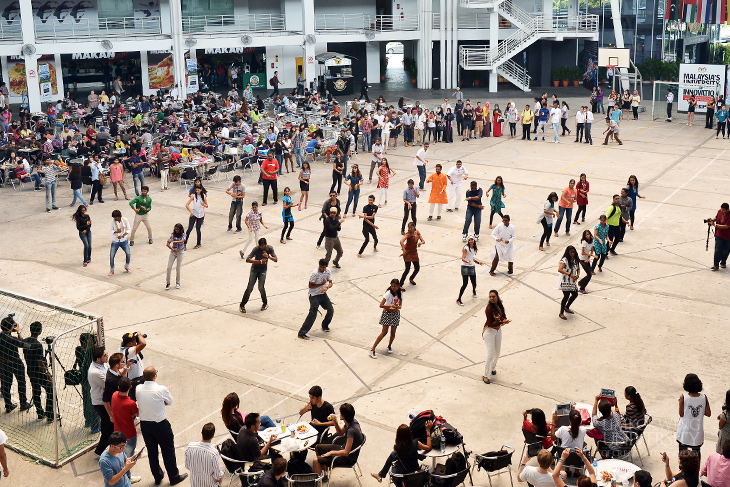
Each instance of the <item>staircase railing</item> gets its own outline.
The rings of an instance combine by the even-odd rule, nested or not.
[[[517,27],[525,26],[527,24],[535,17],[515,4],[512,0],[503,0],[497,7],[499,13],[509,20],[515,20],[521,25]]]
[[[521,66],[512,60],[510,59],[498,67],[497,70],[504,78],[511,78],[510,81],[517,86],[525,90],[528,90],[530,86],[531,78],[526,72],[523,66]]]

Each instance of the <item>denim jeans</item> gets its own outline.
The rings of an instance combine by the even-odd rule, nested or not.
[[[41,183],[41,177],[37,174],[32,174],[30,177],[26,177],[21,181],[25,183],[30,182],[34,182],[34,188],[36,189],[40,189]]]
[[[322,322],[322,328],[326,329],[331,321],[334,313],[334,309],[329,297],[326,293],[310,296],[309,297],[310,307],[309,312],[303,324],[298,333],[301,335],[309,332],[313,325],[317,315],[318,309],[320,306],[327,311],[324,319]]]
[[[363,133],[362,136],[362,148],[363,152],[369,152],[372,150],[371,133]]]
[[[84,262],[89,262],[91,259],[92,241],[92,237],[91,230],[87,228],[86,233],[82,233],[82,231],[79,231],[79,236],[82,241],[84,248],[83,254],[84,254]]]
[[[278,175],[282,175],[283,161],[283,154],[281,155],[275,155],[275,160],[277,160],[279,167]]]
[[[300,147],[301,148],[294,149],[294,151],[296,162],[297,167],[301,167],[302,162],[304,162],[306,157],[305,153],[305,149]]]
[[[554,132],[554,141],[555,141],[559,142],[560,140],[559,135],[558,135],[560,127],[560,123],[552,123],[553,128]]]
[[[566,224],[565,228],[566,232],[570,232],[572,212],[574,210],[571,208],[566,208],[562,206],[559,206],[559,217],[555,223],[554,228],[555,233],[559,232],[564,216],[567,214]]]
[[[424,188],[426,177],[426,169],[425,165],[418,165],[417,167],[419,175],[419,189],[423,192]]]
[[[87,201],[83,198],[82,193],[82,189],[74,189],[73,192],[73,199],[71,205],[75,205],[77,198],[84,206],[88,206],[88,205]]]
[[[274,427],[276,426],[275,422],[268,416],[266,415],[262,415],[260,416],[261,424],[260,431],[262,431],[270,427]]]
[[[469,205],[466,209],[465,224],[462,233],[463,235],[467,235],[470,228],[472,217],[474,221],[474,232],[477,237],[480,233],[481,218],[482,210]]]
[[[50,211],[51,207],[55,208],[57,207],[56,200],[56,180],[51,182],[46,182],[46,209]]]
[[[135,436],[131,438],[127,438],[126,443],[126,445],[124,451],[128,458],[132,456],[136,450],[137,442],[138,435]]]
[[[728,256],[730,253],[730,241],[717,236],[715,238],[714,266],[718,266],[719,264],[726,265]]]
[[[360,189],[348,192],[348,199],[346,205],[344,213],[346,216],[350,205],[352,201],[353,204],[353,210],[352,214],[355,215],[357,211],[357,207],[360,193]]]
[[[121,248],[126,255],[125,265],[125,269],[129,268],[131,257],[131,249],[127,240],[122,241],[114,241],[111,243],[110,256],[110,269],[113,271],[115,267],[115,257],[118,249]]]
[[[248,285],[242,298],[240,305],[245,306],[249,300],[252,291],[258,280],[258,289],[260,293],[263,305],[267,305],[267,298],[265,288],[266,274],[266,270],[259,271],[251,269],[249,276]]]
[[[145,182],[143,181],[145,180],[143,172],[138,173],[140,174],[133,174],[133,181],[135,192],[136,195],[139,196],[141,191],[141,186],[144,186]],[[138,185],[139,182],[139,187]]]

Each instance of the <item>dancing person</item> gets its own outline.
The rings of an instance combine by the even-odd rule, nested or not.
[[[399,476],[403,476],[418,471],[420,467],[419,463],[422,453],[428,453],[432,447],[432,443],[431,432],[433,428],[433,421],[426,421],[425,425],[426,437],[426,443],[421,443],[418,439],[414,439],[413,434],[409,425],[402,424],[397,428],[394,449],[389,455],[382,469],[376,473],[371,473],[371,476],[381,483],[392,467],[392,474]]]
[[[484,265],[484,262],[476,259],[476,255],[478,248],[474,234],[468,237],[467,245],[462,248],[461,266],[462,285],[456,302],[459,306],[463,306],[461,299],[470,279],[472,286],[473,298],[477,298],[476,287],[476,273],[475,264]]]
[[[319,219],[322,220],[322,230],[315,246],[319,249],[325,237],[325,221],[329,216],[331,208],[335,208],[338,217],[340,216],[341,208],[340,200],[337,198],[337,194],[334,192],[330,192],[329,199],[323,204]]]
[[[333,250],[337,251],[333,264],[335,268],[340,268],[339,261],[343,255],[343,251],[338,233],[341,229],[341,224],[344,219],[340,219],[338,216],[338,209],[331,206],[329,216],[324,221],[324,238],[326,253],[324,260],[329,264]]]
[[[400,287],[402,288],[412,264],[414,269],[409,279],[411,285],[416,285],[415,278],[420,269],[420,263],[418,253],[418,248],[426,242],[412,221],[408,225],[408,230],[400,241],[402,253],[399,255],[402,256],[405,263],[405,269],[400,280]],[[403,288],[402,292],[406,292]]]
[[[184,254],[186,238],[183,225],[179,223],[174,225],[173,232],[167,241],[166,245],[170,250],[166,274],[166,283],[165,290],[169,290],[172,267],[175,262],[176,264],[176,289],[180,289],[180,278],[183,258]]]
[[[500,260],[508,262],[508,274],[513,274],[514,246],[514,241],[516,238],[516,231],[514,225],[510,224],[510,215],[504,215],[501,223],[494,228],[491,235],[496,241],[492,256],[493,260],[489,274],[496,277],[495,271]]]
[[[577,192],[575,188],[576,181],[572,178],[569,182],[569,186],[563,189],[559,203],[559,216],[554,227],[554,236],[558,238],[561,224],[565,215],[567,214],[566,223],[566,235],[570,237],[570,228],[573,206],[576,200]]]
[[[588,184],[586,173],[581,173],[579,180],[576,186],[576,202],[578,205],[578,209],[574,216],[573,224],[580,225],[580,223],[585,222],[586,211],[588,202],[588,194],[590,185]],[[581,222],[577,220],[581,217]]]
[[[621,207],[621,218],[619,224],[619,237],[618,241],[623,242],[627,225],[630,221],[630,215],[632,211],[633,207],[633,200],[629,197],[627,188],[621,188],[620,194],[619,203]]]
[[[563,298],[561,302],[559,317],[564,320],[567,320],[564,313],[574,314],[570,307],[578,295],[576,283],[580,274],[580,267],[579,258],[575,247],[571,245],[567,247],[559,265],[558,271],[561,275],[560,280],[560,288],[563,293]]]
[[[404,191],[403,195],[404,207],[404,213],[401,230],[401,235],[405,235],[405,230],[408,219],[409,211],[414,225],[417,225],[417,218],[416,214],[417,208],[417,199],[420,195],[418,191],[415,187],[415,183],[413,179],[409,179],[407,182],[408,187]]]
[[[606,215],[600,215],[599,222],[594,228],[594,252],[596,256],[593,262],[591,269],[593,274],[595,273],[596,265],[598,267],[598,271],[602,273],[602,267],[607,257],[608,251],[612,244],[612,240],[610,237],[610,228],[607,223],[607,219]]]
[[[645,199],[645,196],[639,195],[639,183],[637,178],[635,175],[631,175],[628,180],[626,187],[628,194],[632,201],[632,206],[629,212],[630,220],[629,224],[630,226],[630,230],[634,230],[635,214],[637,203],[637,198]]]
[[[360,192],[360,188],[364,180],[357,164],[352,164],[352,173],[346,176],[346,183],[348,187],[348,198],[343,216],[346,217],[350,204],[353,203],[352,216],[355,216],[359,199]]]
[[[197,242],[194,248],[195,249],[201,248],[201,227],[204,221],[205,214],[205,210],[208,206],[206,198],[206,194],[203,193],[201,188],[195,188],[195,192],[189,196],[189,200],[186,204],[186,208],[190,213],[188,230],[186,231],[185,250],[187,247],[187,242],[194,227],[195,227],[197,236]]]
[[[620,202],[620,195],[613,195],[612,204],[606,212],[607,222],[609,226],[609,237],[612,242],[609,252],[612,255],[617,255],[615,249],[620,241],[620,224],[622,220],[622,210]]]
[[[83,267],[86,267],[91,260],[92,242],[91,225],[92,223],[90,218],[87,213],[87,207],[84,205],[78,207],[75,213],[70,218],[75,221],[76,227],[79,233],[79,236],[82,241],[84,249],[83,252]]]
[[[236,219],[236,228],[235,233],[241,232],[242,228],[241,223],[241,219],[243,208],[244,199],[246,194],[246,188],[242,183],[240,175],[234,175],[232,185],[226,189],[226,192],[232,199],[229,211],[227,231],[231,231],[234,215]]]
[[[457,212],[461,201],[462,187],[462,182],[468,179],[468,172],[461,160],[457,160],[455,165],[447,173],[448,184],[447,187],[447,198],[448,196],[447,212],[452,212],[452,205]]]
[[[379,306],[383,311],[379,322],[383,329],[376,339],[370,351],[369,356],[374,359],[377,358],[375,350],[377,346],[390,331],[390,336],[387,349],[387,353],[392,353],[392,346],[400,320],[400,310],[402,307],[402,293],[400,283],[398,279],[392,279],[388,288],[383,296]]]
[[[119,186],[124,196],[125,200],[129,200],[126,191],[124,180],[124,168],[119,159],[115,157],[109,167],[110,175],[110,179],[112,183],[115,196],[115,200],[118,200],[117,190],[117,186]]]
[[[448,180],[446,175],[441,172],[442,168],[441,164],[436,164],[435,169],[436,172],[429,177],[426,181],[428,183],[432,183],[429,199],[430,206],[429,211],[428,221],[432,221],[435,207],[437,206],[437,220],[441,220],[441,212],[444,204],[448,203],[448,198],[446,192],[446,188]]]
[[[247,214],[244,221],[248,231],[248,239],[242,250],[238,251],[241,259],[245,259],[245,254],[246,250],[251,243],[255,241],[258,242],[259,238],[260,229],[262,226],[267,229],[268,228],[263,221],[263,214],[259,210],[258,204],[255,200],[251,205],[251,209]]]
[[[306,340],[311,338],[306,334],[311,330],[317,315],[318,309],[320,306],[327,311],[322,323],[322,329],[325,333],[330,331],[329,326],[334,313],[334,309],[327,293],[333,284],[331,271],[327,268],[328,261],[324,259],[319,259],[318,268],[313,271],[310,276],[308,286],[308,294],[310,305],[309,312],[298,333],[298,338]]]
[[[121,212],[115,209],[112,213],[112,218],[111,227],[112,239],[110,251],[110,270],[109,275],[114,275],[114,263],[116,254],[120,246],[126,255],[125,265],[124,268],[127,273],[131,273],[130,265],[131,255],[131,251],[128,240],[130,225],[128,219],[122,216]]]
[[[590,281],[594,272],[593,272],[590,260],[592,256],[594,260],[598,258],[594,251],[594,242],[593,235],[590,230],[587,229],[582,232],[581,245],[580,264],[586,274],[578,283],[580,294],[587,294],[586,287]]]
[[[345,164],[343,160],[343,156],[339,150],[337,150],[334,156],[334,159],[332,167],[332,184],[329,192],[335,191],[335,186],[337,189],[336,193],[339,197],[341,191],[343,176],[343,172],[345,169]]]
[[[380,189],[380,193],[378,201],[378,205],[380,208],[384,196],[384,204],[387,205],[389,182],[390,177],[395,175],[397,173],[392,169],[391,169],[386,158],[383,157],[380,162],[380,166],[377,173],[378,177],[378,182],[376,187]]]
[[[310,188],[311,170],[309,162],[305,161],[301,163],[301,168],[298,177],[300,188],[301,195],[300,196],[300,200],[298,206],[299,211],[301,211],[302,200],[304,202],[304,208],[307,209],[309,192]]]
[[[382,144],[380,139],[377,139],[375,144],[372,147],[371,155],[372,155],[370,168],[369,175],[369,183],[367,184],[372,184],[372,178],[374,170],[377,168],[383,159],[383,154],[388,148]],[[394,139],[397,145],[397,139],[398,138]]]
[[[494,183],[488,188],[486,195],[489,195],[490,191],[493,193],[490,199],[490,217],[489,228],[493,230],[493,215],[498,214],[503,218],[502,208],[506,208],[501,198],[506,198],[506,189],[501,176],[497,176]]]
[[[567,131],[569,136],[571,133],[570,129],[566,126],[569,113],[569,105],[563,100],[561,110],[561,115],[560,122],[562,130],[561,136],[565,136],[565,132]]]
[[[482,201],[483,192],[481,188],[478,188],[478,185],[476,181],[471,181],[470,188],[466,193],[467,209],[466,207],[465,223],[462,232],[462,242],[466,242],[468,233],[472,220],[474,221],[474,234],[475,241],[479,239],[481,220],[481,215],[484,208]]]
[[[373,248],[374,252],[378,252],[377,246],[378,240],[376,231],[378,228],[375,224],[375,215],[378,210],[378,206],[374,204],[376,198],[372,195],[368,195],[368,204],[363,207],[362,213],[359,218],[363,219],[363,224],[362,233],[365,239],[357,255],[358,258],[362,258],[362,254],[370,240],[370,234],[373,238]]]
[[[81,167],[78,165],[73,165],[69,173],[68,178],[73,194],[73,200],[69,206],[74,208],[77,198],[83,206],[88,206],[87,201],[83,198],[82,191],[83,182],[81,174]]]
[[[151,226],[149,222],[148,215],[151,210],[152,199],[148,196],[149,192],[149,187],[145,185],[141,187],[141,195],[135,197],[129,202],[129,206],[134,210],[135,214],[134,221],[129,239],[129,245],[134,246],[134,236],[141,222],[144,223],[148,234],[148,243],[151,244],[153,243]]]
[[[489,290],[489,301],[485,309],[486,321],[483,328],[482,337],[485,343],[487,351],[485,362],[485,369],[483,377],[483,382],[487,384],[491,384],[490,375],[496,375],[496,366],[501,350],[502,334],[501,327],[511,322],[507,317],[503,303],[500,298],[497,290]]]
[[[543,244],[550,246],[550,242],[549,241],[552,233],[553,223],[553,218],[558,218],[559,214],[554,207],[558,199],[557,193],[551,192],[548,197],[538,218],[538,222],[543,226],[543,233],[540,240],[539,250],[544,251]]]
[[[258,244],[247,257],[246,262],[252,264],[250,271],[248,284],[239,306],[240,313],[246,313],[245,307],[249,299],[254,286],[258,282],[258,289],[260,293],[262,301],[261,311],[268,309],[268,303],[265,288],[266,275],[268,267],[268,261],[279,262],[272,246],[268,245],[265,238],[260,238],[257,242]]]
[[[274,205],[278,203],[278,191],[277,187],[278,181],[278,174],[280,167],[278,162],[274,158],[274,153],[270,150],[267,154],[266,158],[261,165],[260,169],[263,185],[263,198],[262,207],[267,205],[269,189],[272,191],[273,201]]]
[[[606,121],[608,125],[604,133],[606,136],[603,145],[608,145],[609,137],[613,136],[614,140],[619,144],[617,145],[623,145],[623,144],[619,137],[620,128],[617,121],[612,118],[608,117],[607,116]]]
[[[294,221],[291,209],[292,207],[297,206],[292,201],[290,194],[290,187],[284,187],[284,197],[282,198],[283,206],[282,210],[283,226],[281,234],[280,243],[285,244],[285,233],[286,235],[286,240],[293,240],[290,236],[294,226]]]

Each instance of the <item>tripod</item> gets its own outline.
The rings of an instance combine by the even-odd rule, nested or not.
[[[706,251],[708,251],[709,247],[709,240],[711,232],[711,231],[713,227],[709,222],[708,225],[707,235],[706,244]],[[714,231],[712,233],[714,236]]]

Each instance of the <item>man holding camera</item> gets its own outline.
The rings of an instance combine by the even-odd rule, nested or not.
[[[53,392],[53,384],[48,366],[44,356],[43,346],[38,338],[42,332],[42,324],[37,321],[30,324],[30,330],[31,336],[25,339],[23,353],[27,368],[32,390],[32,401],[36,408],[38,421],[42,421],[46,418],[49,423],[53,422],[54,415]],[[45,388],[46,396],[46,407],[44,412],[41,399],[41,392]],[[45,342],[49,347],[53,340],[52,336],[44,339]]]
[[[10,412],[17,408],[17,404],[12,403],[11,396],[11,389],[14,376],[18,384],[18,395],[20,399],[20,412],[25,411],[31,408],[32,404],[27,401],[25,375],[25,368],[20,358],[18,349],[24,347],[24,343],[19,328],[19,324],[14,321],[13,314],[9,315],[0,322],[0,353],[0,390],[5,403],[6,412]],[[14,331],[17,335],[17,338],[11,335]]]
[[[141,352],[146,346],[146,335],[138,332],[128,333],[123,335],[121,345],[119,350],[124,356],[124,361],[126,362],[128,370],[127,377],[132,380],[142,377],[144,368],[143,359]]]
[[[714,262],[711,268],[715,272],[719,267],[726,268],[727,259],[730,252],[730,205],[727,203],[722,203],[721,208],[714,219],[710,220],[708,223],[715,228],[715,241]]]

